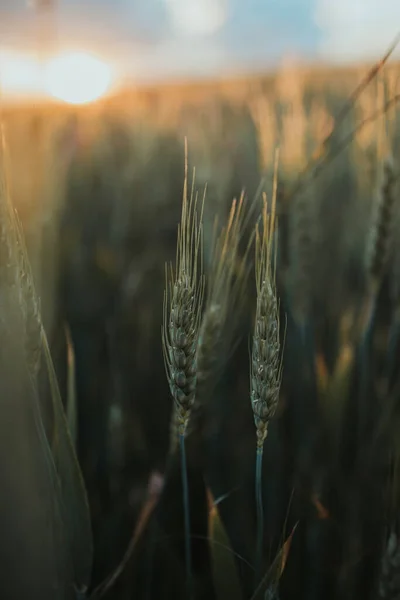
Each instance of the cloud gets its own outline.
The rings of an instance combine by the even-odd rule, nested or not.
[[[57,0],[53,17],[40,25],[38,15],[27,7],[27,0],[0,0],[0,32],[1,44],[27,51],[38,47],[39,37],[48,39],[49,53],[53,47],[92,51],[116,64],[124,76],[143,77],[170,77],[216,75],[223,73],[267,68],[279,63],[281,57],[288,53],[311,58],[314,54],[319,32],[312,18],[315,3],[323,0],[89,0]],[[328,0],[333,4],[345,0]]]
[[[148,47],[130,60],[130,71],[137,80],[165,80],[192,76],[201,77],[206,77],[220,74],[232,67],[229,54],[224,46],[216,39],[209,40],[208,44],[204,44],[202,39],[196,38],[187,43],[183,44],[180,39],[167,39],[151,47]]]
[[[226,22],[228,11],[228,2],[225,0],[164,0],[174,29],[176,33],[191,36],[200,36],[213,34],[221,29]]]
[[[319,53],[323,58],[336,62],[344,62],[378,58],[384,53],[400,29],[400,2],[396,0],[316,0],[314,15],[314,20],[320,31],[320,38]],[[400,55],[399,48],[396,56]]]

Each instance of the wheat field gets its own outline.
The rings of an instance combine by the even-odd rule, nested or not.
[[[130,90],[86,108],[47,105],[2,107],[0,322],[4,342],[0,358],[2,450],[0,596],[5,599],[164,599],[393,600],[400,597],[400,540],[398,469],[400,322],[400,125],[398,65],[389,61],[372,75],[369,65],[350,69],[303,69],[289,66],[270,76]]]

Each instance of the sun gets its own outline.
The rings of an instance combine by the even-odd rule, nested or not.
[[[44,85],[46,92],[55,98],[70,104],[84,104],[92,102],[100,98],[108,92],[112,82],[112,71],[109,65],[97,58],[87,53],[81,52],[67,52],[54,57],[46,64],[44,76]]]

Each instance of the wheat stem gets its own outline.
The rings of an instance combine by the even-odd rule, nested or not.
[[[191,531],[190,522],[190,515],[189,494],[185,441],[184,434],[179,434],[179,443],[181,459],[182,485],[183,501],[184,521],[185,543],[186,580],[187,588],[188,600],[192,600],[193,596],[193,586],[192,561],[190,535]]]
[[[255,588],[256,590],[262,578],[262,566],[263,544],[264,522],[263,500],[262,495],[262,470],[263,450],[263,446],[257,448],[256,461],[255,486],[256,509],[257,527],[256,557],[255,566]]]
[[[256,429],[257,443],[256,474],[256,495],[257,517],[256,548],[256,572],[255,589],[257,589],[261,573],[264,522],[262,500],[262,457],[264,443],[268,433],[269,422],[274,416],[278,403],[282,372],[282,360],[280,354],[279,302],[277,298],[275,278],[276,270],[276,244],[274,249],[276,194],[276,179],[275,177],[271,214],[267,213],[267,200],[264,196],[262,219],[263,223],[263,230],[261,236],[257,228],[256,243],[256,280],[257,298],[255,322],[251,355],[250,376],[250,395]]]
[[[362,335],[359,350],[359,387],[358,394],[359,398],[358,403],[358,420],[359,436],[358,451],[362,454],[363,443],[368,439],[368,429],[370,421],[373,417],[370,413],[370,408],[368,405],[368,390],[370,381],[371,365],[370,355],[375,323],[377,306],[375,296],[372,301],[368,323]]]
[[[204,203],[204,196],[199,215],[197,208],[197,196],[194,192],[194,175],[190,197],[188,200],[188,176],[187,148],[185,145],[185,173],[181,220],[178,230],[178,236],[175,271],[172,266],[166,272],[166,288],[164,298],[164,308],[162,332],[162,341],[166,373],[172,397],[174,401],[174,411],[175,429],[178,435],[181,462],[184,524],[186,574],[188,596],[189,600],[193,597],[192,566],[190,531],[189,497],[185,439],[190,415],[196,400],[198,370],[197,361],[205,283],[203,272],[203,229],[202,222]]]

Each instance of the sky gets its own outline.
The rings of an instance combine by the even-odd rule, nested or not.
[[[93,51],[113,59],[127,76],[152,79],[166,79],[188,75],[207,76],[230,72],[242,72],[274,67],[288,54],[307,61],[327,60],[331,62],[348,62],[376,58],[383,54],[400,28],[400,0],[55,0],[54,12],[39,19],[33,5],[47,0],[0,0],[0,46],[36,47],[40,40],[47,40],[50,47],[74,46],[78,49]]]

